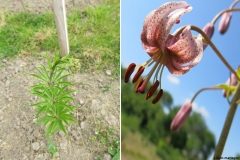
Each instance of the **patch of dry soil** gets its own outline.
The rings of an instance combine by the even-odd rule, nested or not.
[[[3,60],[0,64],[1,68],[0,69],[0,103],[0,160],[38,160],[51,159],[51,155],[47,150],[47,141],[45,137],[45,130],[39,125],[35,124],[36,120],[34,117],[36,113],[36,109],[28,106],[38,101],[37,97],[30,94],[29,91],[30,91],[29,87],[37,83],[36,78],[27,75],[30,73],[36,73],[34,68],[42,64],[46,65],[46,61],[44,58],[28,57],[21,58],[23,57],[10,60]],[[64,136],[63,132],[58,132],[52,137],[58,149],[57,157],[54,159],[69,160],[89,160],[98,159],[96,155],[102,155],[102,160],[110,160],[111,156],[107,152],[107,148],[102,145],[100,141],[91,141],[91,137],[96,136],[96,129],[98,128],[97,119],[101,122],[103,128],[110,127],[114,128],[115,132],[114,136],[119,139],[120,127],[119,119],[120,107],[120,84],[119,79],[114,78],[111,74],[110,70],[99,73],[98,72],[84,73],[78,73],[69,77],[69,81],[72,81],[77,92],[73,94],[77,107],[74,116],[78,123],[67,128],[69,135],[68,137]],[[109,91],[103,92],[105,86],[110,86]]]

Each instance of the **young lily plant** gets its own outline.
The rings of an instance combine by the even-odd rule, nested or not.
[[[72,73],[67,71],[67,68],[76,69],[76,65],[77,60],[68,55],[64,57],[60,58],[60,54],[56,53],[52,61],[50,59],[47,55],[46,57],[48,64],[48,68],[41,64],[40,66],[36,68],[37,74],[29,74],[39,80],[38,84],[31,86],[31,94],[36,95],[39,100],[37,103],[31,104],[31,106],[35,106],[37,110],[36,118],[38,118],[36,124],[43,124],[44,127],[46,127],[46,138],[51,137],[56,131],[61,130],[67,135],[66,127],[71,123],[77,123],[72,114],[77,106],[70,105],[70,102],[74,100],[71,96],[71,93],[75,92],[75,90],[69,90],[70,86],[73,86],[73,83],[64,80]]]

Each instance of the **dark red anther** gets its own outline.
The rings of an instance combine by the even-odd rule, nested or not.
[[[131,63],[126,70],[124,76],[124,80],[126,84],[128,82],[131,75],[133,73],[136,66],[136,64],[135,63]]]
[[[142,85],[143,81],[143,78],[140,78],[138,81],[138,82],[135,88],[135,93],[138,93],[138,88]]]
[[[178,21],[177,19],[175,23],[178,24],[180,23],[180,19],[178,19]]]
[[[132,83],[135,83],[139,78],[144,71],[144,67],[142,66],[140,66],[137,72],[133,78],[132,81]]]
[[[156,104],[161,98],[163,94],[163,90],[161,89],[157,95],[152,101],[152,104]]]
[[[158,80],[153,84],[155,85],[151,86],[146,96],[146,100],[150,98],[155,92],[157,89],[159,85],[159,81]]]

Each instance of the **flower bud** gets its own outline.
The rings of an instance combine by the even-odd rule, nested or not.
[[[171,129],[173,131],[178,131],[183,125],[189,116],[192,110],[192,104],[190,103],[185,103],[180,109],[177,114],[174,118],[171,124],[170,130]]]
[[[221,34],[224,34],[227,30],[229,26],[232,15],[231,12],[225,12],[222,16],[221,20],[220,20],[218,29]]]
[[[210,40],[212,38],[214,31],[214,24],[210,22],[211,23],[207,23],[203,29],[202,28],[203,31],[208,37]],[[203,47],[204,50],[207,46],[207,44],[204,44]]]
[[[225,84],[228,85],[232,86],[236,86],[238,83],[236,75],[232,73],[231,75],[231,79],[229,78],[226,82]],[[226,97],[227,91],[225,90],[223,90],[223,96]],[[231,94],[231,93],[230,92],[230,94]]]

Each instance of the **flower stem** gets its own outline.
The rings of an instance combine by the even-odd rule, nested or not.
[[[207,87],[203,88],[196,92],[192,99],[191,99],[190,103],[192,103],[194,101],[198,94],[205,90],[222,90],[222,88],[217,87],[213,86],[215,87]]]
[[[220,138],[215,151],[214,158],[219,159],[221,157],[223,149],[224,149],[225,143],[227,139],[229,131],[231,127],[232,122],[237,108],[237,104],[238,105],[236,102],[240,99],[240,82],[237,87],[236,92],[231,102],[227,116],[223,127],[222,132],[220,136]]]
[[[239,79],[236,72],[225,59],[217,48],[203,31],[199,28],[195,26],[191,25],[191,29],[195,31],[196,31],[202,35],[206,42],[210,45],[217,55],[222,61],[230,71],[234,74],[235,74],[238,79],[239,81]],[[173,34],[176,36],[180,34],[184,29],[187,26],[184,26],[180,28]]]
[[[226,12],[228,12],[232,11],[230,12],[235,11],[240,11],[240,8],[234,8],[230,9],[227,9],[220,12],[213,18],[212,23],[215,24],[215,22],[216,22],[219,17],[220,19],[220,16]]]

